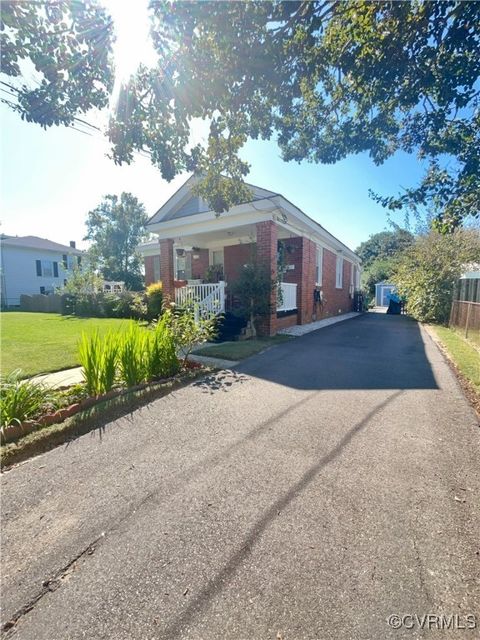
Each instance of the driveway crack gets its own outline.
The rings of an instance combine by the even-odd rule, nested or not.
[[[63,567],[53,575],[45,579],[42,583],[42,588],[24,605],[14,613],[10,619],[1,626],[2,635],[8,637],[21,618],[34,609],[37,604],[48,594],[58,589],[69,575],[74,569],[76,564],[85,556],[91,555],[95,552],[96,546],[106,536],[102,532],[94,541],[89,544]]]

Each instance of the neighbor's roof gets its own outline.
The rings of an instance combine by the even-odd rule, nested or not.
[[[27,248],[65,253],[80,255],[84,253],[81,250],[65,245],[60,244],[49,240],[34,236],[26,236],[20,237],[2,237],[1,240],[2,245],[24,248]]]

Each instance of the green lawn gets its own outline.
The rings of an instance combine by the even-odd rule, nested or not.
[[[293,336],[281,335],[275,336],[240,341],[226,342],[198,349],[194,353],[205,356],[235,361],[244,359],[261,351],[268,347],[290,340]]]
[[[43,313],[13,312],[5,312],[0,314],[1,330],[1,370],[3,375],[19,367],[27,376],[69,368],[78,365],[77,352],[77,345],[82,333],[93,333],[97,328],[101,336],[111,330],[125,329],[130,321],[121,319],[82,318]]]
[[[472,384],[480,395],[480,353],[475,347],[453,330],[445,327],[436,325],[432,327],[453,361],[461,372]]]

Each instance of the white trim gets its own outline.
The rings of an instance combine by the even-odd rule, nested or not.
[[[336,256],[336,260],[335,283],[335,288],[341,290],[339,289],[343,289],[343,269],[344,259],[342,255],[338,254]]]
[[[322,286],[323,280],[323,246],[316,243],[315,267],[315,276],[317,286]]]

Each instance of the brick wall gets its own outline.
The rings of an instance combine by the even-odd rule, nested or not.
[[[160,271],[163,289],[164,298],[173,301],[175,300],[175,292],[174,281],[175,277],[174,270],[173,239],[162,239],[160,242]]]
[[[154,282],[154,265],[153,267],[154,256],[147,256],[144,258],[145,274],[145,286],[148,286]]]
[[[229,284],[233,283],[238,277],[242,266],[250,262],[251,262],[253,253],[254,246],[251,242],[246,244],[240,244],[224,247],[224,269],[225,281]]]
[[[209,266],[209,249],[198,249],[200,250],[191,251],[192,279],[203,279],[207,270]],[[199,256],[196,259],[195,256]]]
[[[286,328],[297,325],[297,315],[298,314],[294,313],[293,314],[285,316],[279,317],[277,317],[276,323],[277,327],[277,331]]]
[[[276,223],[271,220],[256,223],[257,262],[266,266],[271,274],[272,278],[276,280],[277,272],[277,244],[278,240]],[[277,314],[276,310],[277,294],[276,287],[273,287],[270,300],[271,310],[271,314],[263,318],[259,327],[259,335],[276,335]]]
[[[348,312],[353,309],[353,301],[350,297],[349,293],[351,278],[351,269],[353,265],[345,259],[343,261],[343,284],[342,289],[336,289],[336,255],[332,252],[324,248],[323,253],[323,266],[322,285],[323,303],[320,308],[318,318],[322,317],[326,317]]]

